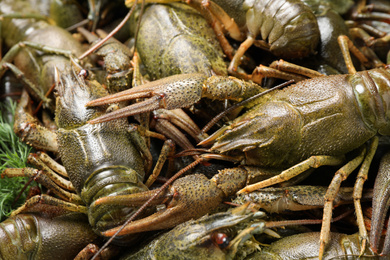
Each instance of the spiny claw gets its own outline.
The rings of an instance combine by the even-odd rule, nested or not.
[[[90,121],[88,123],[98,123],[141,113],[147,112],[161,108],[172,109],[189,106],[200,100],[202,96],[202,84],[208,78],[202,74],[181,74],[150,82],[142,86],[123,91],[118,93],[94,100],[87,103],[87,106],[96,106],[140,98],[150,98],[150,99],[137,103]],[[185,89],[184,94],[183,93],[183,88]]]
[[[130,223],[118,234],[119,236],[129,234],[154,230],[170,228],[193,218],[196,219],[208,213],[220,204],[225,195],[217,186],[215,182],[211,181],[201,174],[193,174],[179,179],[175,181],[170,189],[163,196],[159,196],[153,204],[158,204],[162,202],[164,198],[171,198],[168,203],[166,209],[161,210],[154,214],[143,219],[136,220]],[[139,205],[148,200],[154,194],[154,190],[140,193],[115,197],[108,197],[96,200],[95,204],[99,204],[106,203],[112,205],[124,204],[129,205]],[[102,235],[109,237],[114,235],[121,226],[103,232]]]
[[[147,112],[155,110],[160,108],[160,104],[159,99],[161,99],[161,97],[156,96],[148,100],[131,105],[120,109],[114,110],[113,112],[105,114],[99,117],[92,120],[88,121],[89,124],[94,124],[101,123],[109,121],[116,119],[127,117],[133,115]],[[118,101],[113,101],[113,103],[122,101],[124,100],[120,100]],[[87,104],[87,106],[91,106],[91,104]],[[97,105],[101,105],[103,104],[99,104]]]
[[[376,178],[374,186],[374,196],[372,204],[373,209],[371,222],[370,241],[372,250],[376,253],[379,251],[382,231],[384,224],[385,219],[390,201],[390,153],[387,153],[381,160],[381,161],[377,177]],[[385,240],[383,245],[381,255],[388,255],[390,252],[390,230],[388,227],[386,234]]]
[[[154,110],[159,108],[172,109],[187,107],[197,102],[203,97],[221,100],[229,99],[239,101],[246,99],[264,91],[259,85],[232,77],[220,76],[213,76],[209,77],[203,74],[191,73],[193,74],[180,74],[154,81],[132,89],[123,91],[116,94],[93,100],[86,104],[88,106],[96,106],[139,98],[150,98],[150,99],[127,107],[116,111],[108,115],[89,121],[89,123],[98,123]]]

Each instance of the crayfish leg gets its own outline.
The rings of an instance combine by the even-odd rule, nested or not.
[[[98,252],[100,248],[95,244],[90,243],[86,246],[78,253],[74,259],[75,260],[79,260],[92,259]],[[103,251],[99,253],[100,258],[96,258],[99,259],[114,259],[120,252],[120,248],[114,245],[110,245],[109,247],[102,250]]]
[[[253,37],[249,36],[248,37],[241,45],[240,45],[231,62],[228,68],[229,73],[231,73],[233,74],[237,72],[237,69],[239,65],[239,63],[241,59],[247,50],[253,45],[255,40]]]
[[[278,175],[263,181],[250,185],[249,185],[237,192],[237,194],[243,193],[247,193],[266,187],[286,181],[302,173],[311,168],[317,168],[321,166],[328,165],[332,166],[339,165],[344,161],[344,157],[330,156],[312,156],[304,161],[289,168],[289,169],[285,170]]]
[[[327,190],[327,186],[296,185],[292,186],[282,187],[270,187],[266,188],[246,194],[242,194],[236,197],[232,202],[239,204],[243,204],[247,202],[251,202],[259,207],[269,213],[281,213],[286,212],[308,210],[318,208],[323,208],[325,202],[324,197]],[[334,207],[345,204],[352,204],[354,200],[353,197],[353,187],[341,187],[334,202]],[[371,201],[373,197],[373,192],[371,188],[364,191],[362,198],[363,201]]]
[[[333,206],[333,202],[339,190],[342,181],[344,181],[363,161],[366,155],[366,149],[367,148],[363,147],[358,155],[354,159],[350,161],[337,171],[334,176],[329,186],[324,198],[325,200],[323,218],[321,230],[320,239],[319,259],[321,260],[324,254],[325,248],[329,242],[330,234],[330,226],[332,214]]]
[[[72,203],[64,201],[60,199],[55,198],[45,194],[40,194],[42,195],[37,195],[32,197],[25,202],[26,203],[21,206],[15,210],[11,213],[11,217],[23,212],[31,211],[31,208],[35,208],[38,205],[46,205],[58,207],[64,210],[67,210],[73,212],[77,212],[85,214],[87,214],[87,209],[85,206]]]
[[[325,75],[314,70],[298,65],[285,61],[281,58],[280,60],[272,62],[270,65],[271,68],[274,68],[283,71],[293,73],[299,75],[305,76],[309,78],[320,77]]]
[[[58,149],[57,136],[54,132],[42,126],[37,119],[30,114],[31,110],[30,104],[31,100],[27,92],[28,91],[23,90],[21,98],[15,112],[14,126],[13,127],[14,131],[19,137],[23,141],[37,149],[49,151],[53,152],[57,152]]]
[[[288,62],[281,59],[280,60],[272,62],[269,67],[262,65],[260,65],[254,69],[251,76],[251,80],[259,84],[261,84],[263,78],[268,77],[278,78],[288,80],[294,80],[295,83],[309,78],[320,77],[325,75],[323,74],[305,67]]]
[[[154,182],[157,178],[161,171],[164,164],[167,159],[168,158],[173,156],[175,151],[175,145],[173,141],[171,140],[166,140],[164,143],[162,148],[158,159],[152,173],[149,177],[145,184],[149,188]]]
[[[267,77],[277,78],[287,80],[293,80],[297,82],[307,79],[306,77],[301,76],[297,74],[287,72],[279,70],[278,69],[262,65],[260,65],[254,69],[251,76],[251,80],[259,84],[261,84],[263,79]]]
[[[356,74],[356,70],[353,64],[352,59],[350,53],[350,51],[360,60],[362,64],[367,64],[368,61],[364,54],[358,49],[354,45],[352,41],[348,37],[344,35],[340,35],[338,38],[338,42],[345,61],[349,74]]]
[[[63,199],[78,204],[83,203],[80,197],[73,193],[66,190],[56,183],[58,181],[62,182],[62,180],[53,181],[50,177],[45,174],[48,171],[40,171],[33,168],[27,167],[22,169],[20,168],[9,168],[5,169],[1,175],[1,178],[5,176],[10,178],[13,177],[28,177],[32,178],[37,182],[43,185],[57,195]],[[60,185],[68,185],[65,182]]]
[[[378,252],[380,247],[380,243],[382,231],[384,224],[386,215],[388,211],[388,207],[390,200],[390,160],[390,153],[386,153],[381,160],[377,177],[376,178],[374,186],[374,197],[372,203],[373,210],[372,215],[371,225],[370,238],[371,247],[374,252]],[[390,232],[388,228],[385,240],[381,254],[385,255],[390,253]]]
[[[67,175],[66,170],[60,165],[54,165],[57,163],[46,154],[42,152],[36,154],[30,153],[28,156],[28,163],[34,165],[37,169],[41,170],[44,174],[46,176],[52,181],[56,184],[63,189],[73,192],[75,192],[75,189],[72,183],[68,180],[61,177],[62,174],[62,176]],[[55,170],[59,170],[59,172],[57,171]],[[34,178],[38,178],[40,177],[36,177]],[[37,173],[40,174],[42,173]]]
[[[80,197],[80,196],[75,193],[75,189],[72,183],[68,180],[60,176],[66,176],[66,170],[60,165],[59,165],[52,159],[42,152],[38,154],[29,154],[28,158],[28,162],[39,169],[36,169],[28,167],[24,168],[6,168],[1,175],[2,178],[6,177],[10,178],[15,177],[28,177],[41,184],[62,199],[59,199],[45,195],[35,196],[30,199],[23,205],[12,213],[15,215],[35,205],[40,203],[57,206],[61,205],[64,208],[72,211],[84,213],[86,212],[85,206],[78,205],[84,203]]]
[[[365,227],[362,209],[361,205],[361,201],[363,190],[363,185],[368,176],[368,171],[378,146],[379,139],[377,136],[372,139],[366,155],[358,173],[356,181],[354,187],[354,191],[353,195],[356,215],[359,229],[359,235],[362,241],[361,248],[361,255],[365,250],[366,245],[368,238],[367,231]]]

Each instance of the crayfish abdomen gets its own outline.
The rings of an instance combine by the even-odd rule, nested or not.
[[[0,237],[1,241],[0,248],[0,259],[38,259],[42,260],[51,259],[55,259],[61,256],[61,259],[72,259],[89,243],[98,242],[98,237],[91,229],[85,215],[76,213],[62,213],[61,209],[56,208],[55,214],[45,212],[21,214],[7,219],[0,224]],[[44,209],[47,210],[49,206]]]

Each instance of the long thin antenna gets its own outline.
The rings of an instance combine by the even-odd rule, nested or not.
[[[95,45],[88,50],[79,57],[77,58],[80,60],[84,58],[99,48],[114,35],[120,30],[129,19],[134,11],[136,7],[137,3],[138,0],[135,0],[134,4],[131,9],[127,14],[123,20],[119,23],[117,27],[108,34],[105,38],[100,41]]]

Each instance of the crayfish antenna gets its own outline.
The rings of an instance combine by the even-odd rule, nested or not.
[[[97,44],[92,47],[81,55],[78,59],[80,60],[83,59],[95,51],[99,48],[114,35],[122,28],[129,19],[133,13],[136,7],[137,1],[138,0],[135,0],[135,4],[133,6],[122,21],[119,23],[117,27],[113,30],[103,39]]]

